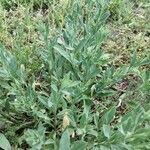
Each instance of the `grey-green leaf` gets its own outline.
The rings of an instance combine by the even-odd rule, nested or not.
[[[109,125],[107,125],[103,124],[103,132],[106,138],[107,137],[109,139],[111,135],[111,130]]]
[[[59,150],[70,150],[70,136],[68,130],[66,129],[63,133],[60,140]]]
[[[86,145],[87,145],[85,141],[77,141],[73,143],[71,149],[72,150],[85,150],[86,149]]]
[[[113,107],[105,113],[102,119],[103,120],[103,124],[107,124],[106,125],[110,124],[114,117],[116,112],[116,107]]]
[[[62,47],[58,46],[54,46],[54,49],[62,56],[71,63],[72,63],[70,57],[69,53],[67,53],[64,49],[63,51]]]
[[[9,142],[5,136],[1,133],[0,134],[0,148],[4,149],[5,150],[11,150],[11,146]]]

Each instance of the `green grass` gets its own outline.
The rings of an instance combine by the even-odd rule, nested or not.
[[[149,35],[148,13],[149,2],[144,0],[125,2],[127,1],[113,0],[112,1],[82,0],[59,1],[53,0],[46,1],[40,0],[27,1],[15,0],[2,0],[0,3],[0,148],[7,150],[12,148],[16,149],[49,150],[47,149],[72,150],[106,150],[146,150],[150,149],[150,117],[149,113],[150,87],[150,73],[149,66],[150,62],[149,47]]]

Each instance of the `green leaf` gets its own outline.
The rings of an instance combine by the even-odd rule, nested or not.
[[[33,149],[36,150],[41,150],[44,145],[45,141],[45,135],[46,129],[41,122],[40,122],[38,126],[38,128],[33,130],[34,129],[29,129],[26,131],[25,132],[23,138],[31,148],[33,150]]]
[[[48,102],[47,104],[48,98],[44,96],[38,95],[38,99],[41,104],[46,107],[48,107]]]
[[[144,65],[149,65],[150,63],[150,62],[149,58],[145,58],[145,60],[144,58],[140,64],[141,66]]]
[[[1,132],[0,135],[0,148],[4,149],[5,150],[11,150],[11,146],[9,142],[6,138]]]
[[[131,58],[130,66],[132,67],[136,67],[137,63],[137,54],[136,49],[133,53],[132,57]]]
[[[80,82],[78,81],[74,81],[70,79],[70,73],[66,74],[62,80],[62,81],[61,85],[62,83],[61,87],[62,89],[67,88],[69,88],[77,86]]]
[[[106,138],[107,137],[109,139],[111,135],[111,130],[109,125],[105,125],[104,123],[103,128],[103,132]]]
[[[103,124],[104,124],[108,125],[110,122],[111,124],[111,122],[113,119],[115,115],[116,111],[116,107],[112,107],[111,109],[106,112],[102,118]]]
[[[86,145],[87,145],[85,141],[75,141],[72,145],[71,150],[85,150],[86,149]]]
[[[70,150],[70,136],[68,130],[65,130],[62,135],[60,141],[59,150]]]
[[[67,52],[62,49],[62,47],[61,47],[57,45],[58,46],[54,46],[54,49],[62,56],[71,63],[72,63],[70,57],[70,56]]]
[[[101,145],[99,149],[100,150],[110,150],[110,148],[106,147],[102,145]]]

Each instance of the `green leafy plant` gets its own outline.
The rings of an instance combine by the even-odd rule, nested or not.
[[[147,69],[142,69],[142,67],[149,64],[149,57],[138,59],[136,51],[132,54],[129,63],[118,67],[114,65],[113,55],[106,52],[102,47],[106,39],[108,32],[106,26],[107,20],[110,16],[109,6],[113,5],[109,1],[85,0],[80,1],[75,0],[65,2],[61,1],[48,1],[53,5],[46,4],[52,10],[38,6],[46,5],[44,1],[35,1],[23,3],[23,1],[11,1],[18,4],[16,7],[27,8],[26,10],[20,10],[19,13],[23,13],[24,16],[20,18],[21,25],[15,29],[16,34],[13,35],[13,47],[9,49],[4,41],[0,44],[0,122],[3,122],[2,130],[5,135],[1,134],[0,145],[4,140],[10,149],[9,139],[12,147],[26,149],[38,150],[43,149],[68,150],[83,149],[118,150],[116,149],[131,150],[136,150],[149,149],[150,129],[149,123],[150,119],[149,112],[149,73]],[[116,1],[117,8],[123,7],[121,1]],[[36,2],[38,3],[37,7],[42,11],[34,8]],[[14,22],[12,21],[15,17],[13,14],[11,20],[14,27]],[[9,19],[4,18],[6,24]],[[3,143],[1,148],[5,149]],[[6,31],[8,34],[9,26]],[[6,3],[9,8],[11,6]],[[28,12],[31,16],[29,18]]]

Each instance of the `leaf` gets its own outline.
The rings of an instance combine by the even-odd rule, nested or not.
[[[6,71],[8,70],[3,69],[5,68],[0,67],[0,78],[4,78],[4,80],[8,80],[10,77],[8,72]]]
[[[87,145],[85,141],[76,141],[72,144],[71,149],[72,150],[85,150],[86,149],[86,145]]]
[[[140,64],[141,66],[144,65],[149,65],[150,64],[150,60],[147,58],[145,58],[145,60],[144,58]]]
[[[104,124],[108,125],[110,122],[111,124],[111,122],[113,119],[115,115],[116,111],[116,107],[112,107],[111,109],[106,112],[102,118],[103,124]]]
[[[37,129],[29,129],[26,131],[25,132],[23,138],[31,148],[33,150],[33,149],[36,150],[41,150],[44,145],[45,141],[45,135],[46,129],[41,122],[40,122]]]
[[[111,130],[109,125],[105,125],[104,123],[103,128],[103,132],[106,138],[107,137],[109,139],[111,135]]]
[[[66,74],[62,80],[62,81],[61,85],[62,83],[61,87],[62,89],[67,88],[69,88],[77,86],[80,82],[78,81],[74,81],[70,79],[70,73]]]
[[[5,150],[11,150],[11,146],[9,142],[6,138],[1,132],[0,135],[0,148],[4,149]]]
[[[44,96],[38,95],[38,99],[40,103],[44,106],[48,108],[48,102],[47,104],[48,98]]]
[[[66,129],[63,133],[60,140],[59,150],[70,150],[70,136],[68,130]]]
[[[72,63],[70,57],[70,56],[67,52],[62,49],[62,47],[58,46],[54,46],[54,49],[57,50],[58,53],[71,63]]]
[[[137,54],[136,49],[133,53],[132,57],[131,58],[130,67],[136,67],[137,63]]]
[[[110,148],[106,147],[102,145],[101,145],[99,149],[100,150],[110,150]]]

